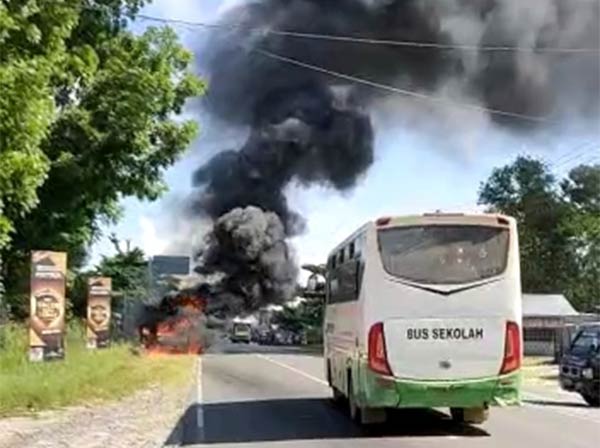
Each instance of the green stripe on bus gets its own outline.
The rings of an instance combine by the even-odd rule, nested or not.
[[[400,408],[419,407],[474,407],[481,406],[485,403],[492,405],[516,405],[520,403],[520,394],[521,374],[517,372],[508,375],[479,380],[457,381],[405,381],[381,377],[373,373],[363,363],[358,370],[358,381],[354,381],[357,398],[362,406],[373,407],[396,407]]]

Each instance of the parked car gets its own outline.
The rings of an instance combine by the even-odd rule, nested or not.
[[[565,390],[579,393],[590,406],[596,407],[600,407],[600,323],[583,325],[576,334],[566,353],[561,360],[559,378],[561,387]]]

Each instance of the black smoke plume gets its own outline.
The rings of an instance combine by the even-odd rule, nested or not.
[[[212,233],[210,234],[206,250],[202,255],[203,264],[198,269],[199,273],[209,275],[219,271],[221,277],[218,289],[213,288],[210,295],[213,300],[209,300],[210,312],[224,314],[231,312],[238,313],[259,308],[266,303],[275,303],[294,294],[297,269],[286,240],[286,234],[282,223],[278,215],[272,212],[265,212],[257,207],[249,206],[244,208],[235,208],[217,219]]]
[[[297,270],[286,239],[303,231],[303,218],[289,208],[284,191],[291,182],[307,185],[322,184],[341,191],[352,188],[373,162],[373,130],[369,114],[382,100],[389,100],[390,93],[276,60],[264,54],[268,52],[340,73],[435,96],[449,80],[455,81],[462,101],[514,114],[529,115],[543,120],[529,120],[491,113],[488,118],[495,124],[522,132],[582,113],[595,118],[598,114],[599,75],[597,54],[558,54],[544,51],[545,47],[597,48],[599,37],[599,2],[548,0],[261,0],[248,2],[224,15],[220,23],[228,27],[215,30],[200,58],[205,61],[209,79],[209,110],[229,126],[248,128],[248,138],[241,148],[222,152],[195,172],[194,181],[198,191],[193,211],[214,221],[214,227],[199,258],[200,272],[219,279],[210,283],[215,301],[236,309],[253,310],[265,303],[283,301],[293,293]],[[479,51],[457,48],[426,48],[301,39],[271,34],[268,30],[277,30],[448,45],[479,45]],[[403,113],[416,114],[410,105],[419,100],[398,96]],[[484,51],[483,46],[519,46],[526,51]]]

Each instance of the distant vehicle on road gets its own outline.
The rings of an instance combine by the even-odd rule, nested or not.
[[[560,366],[559,381],[562,388],[568,391],[578,392],[589,405],[595,407],[600,407],[600,323],[594,324],[585,324],[576,334],[567,352],[562,358]]]
[[[388,217],[364,225],[333,250],[328,258],[324,331],[324,346],[326,374],[335,399],[346,398],[352,418],[363,424],[385,420],[386,408],[448,407],[454,419],[461,422],[480,423],[487,419],[489,404],[516,404],[520,403],[520,370],[522,362],[521,301],[519,254],[516,221],[510,217],[494,214],[463,215],[438,213],[420,216]]]
[[[237,322],[233,324],[231,333],[230,338],[231,342],[238,343],[251,343],[251,325],[247,323]]]
[[[294,333],[280,329],[273,332],[273,345],[294,345],[298,339],[297,335]]]
[[[256,342],[261,345],[272,345],[274,336],[272,331],[263,329],[258,329],[256,335],[254,339],[255,341]]]

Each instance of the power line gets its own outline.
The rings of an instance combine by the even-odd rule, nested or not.
[[[569,157],[569,156],[582,149],[582,148],[586,148],[584,152],[588,150],[590,146],[590,145],[594,145],[594,142],[586,141],[588,142],[581,143],[570,149],[566,152],[561,155],[556,159],[552,161],[548,162],[551,164],[556,164],[562,160]]]
[[[564,168],[567,172],[581,165],[590,165],[597,161],[599,158],[600,160],[600,153],[598,153],[599,155],[593,155],[593,153],[590,157],[584,158],[581,157],[574,160],[575,163],[572,164],[567,166],[564,166]]]
[[[538,198],[531,201],[526,205],[530,208],[535,206],[544,211],[550,210],[552,206],[546,202],[551,198],[545,197],[541,197],[543,198]],[[568,166],[564,167],[569,171],[577,166],[582,165],[589,165],[596,161],[600,160],[600,156],[592,156],[592,157],[584,159],[577,163],[567,167]],[[534,215],[540,213],[540,210],[536,211],[529,212]],[[559,166],[564,165],[564,162],[554,167],[555,169]],[[575,159],[571,159],[571,161],[581,159],[581,156]]]
[[[589,147],[599,143],[589,141],[575,146],[575,148],[562,155],[553,161],[545,162],[548,165],[554,165],[554,169],[573,161],[581,161],[569,167],[565,167],[569,170],[574,168],[579,165],[589,165],[600,161],[600,152],[596,155],[592,154],[592,156],[585,159],[581,160],[589,150],[594,148]],[[537,206],[542,210],[535,212],[529,212],[533,214],[538,214],[542,211],[550,210],[550,206],[546,203],[548,200],[547,196],[542,198],[538,198],[528,202],[528,207]],[[488,206],[492,204],[479,204],[478,199],[474,204],[471,202],[458,205],[452,208],[456,209],[467,207]],[[556,162],[582,148],[586,148],[586,150],[582,152],[577,152],[576,157],[568,157],[568,160],[562,160],[564,161],[556,165]]]
[[[362,43],[420,47],[425,48],[463,49],[474,50],[505,51],[531,51],[531,48],[515,47],[481,47],[469,45],[451,45],[420,42],[368,39],[358,37],[308,33],[253,28],[240,25],[229,25],[190,21],[155,17],[143,14],[137,14],[139,18],[163,23],[178,24],[187,26],[217,29],[243,29],[249,31],[259,31],[264,34],[283,35],[283,36]],[[337,72],[280,55],[261,49],[253,49],[252,51],[268,57],[343,79],[353,82],[424,100],[441,102],[456,106],[490,113],[539,122],[549,121],[544,117],[533,116],[484,107],[476,105],[458,102],[422,93],[407,90]],[[561,52],[590,52],[599,53],[600,49],[547,48],[538,50]],[[576,158],[570,157],[560,165],[570,162]],[[570,154],[562,154],[561,159]]]
[[[458,102],[445,98],[430,95],[423,93],[407,90],[346,74],[303,62],[296,59],[286,57],[261,49],[252,49],[251,51],[269,58],[301,67],[351,82],[364,85],[386,91],[423,100],[441,103],[445,104],[497,115],[507,116],[537,122],[548,122],[546,118],[489,108],[467,103]]]
[[[250,32],[256,32],[261,34],[312,40],[362,44],[430,49],[497,52],[521,52],[568,53],[591,54],[600,54],[600,48],[564,48],[542,47],[531,48],[529,47],[509,46],[453,44],[445,44],[430,42],[368,38],[356,36],[303,32],[253,27],[239,24],[218,24],[157,17],[139,13],[136,17],[144,20],[167,24],[180,25],[196,28],[217,29],[235,30],[239,29]]]
[[[554,159],[546,159],[545,157],[541,159],[545,165],[555,170],[560,167],[575,161],[576,162],[586,156],[589,152],[600,148],[600,143],[593,141],[586,141],[576,145]],[[540,159],[540,157],[535,155],[531,156],[536,159]],[[529,153],[524,155],[529,156]]]
[[[134,17],[144,20],[168,24],[179,25],[196,28],[235,30],[239,29],[250,32],[255,32],[265,35],[273,35],[296,38],[351,43],[432,49],[477,51],[516,52],[580,53],[600,54],[600,48],[558,48],[544,47],[534,48],[511,46],[490,46],[443,44],[413,41],[401,41],[382,39],[375,39],[352,36],[300,32],[252,27],[236,24],[219,24],[157,17],[144,14],[138,14]],[[251,51],[276,60],[356,83],[423,100],[441,103],[453,106],[537,122],[547,122],[547,118],[488,108],[472,104],[464,103],[396,87],[338,72],[274,53],[258,48]],[[582,157],[587,153],[587,149],[567,158],[557,165],[556,162],[571,154],[587,144],[579,146],[574,150],[562,155],[554,163],[556,169]],[[597,157],[593,157],[583,163],[595,161]],[[85,9],[98,9],[92,7]]]
[[[555,170],[560,167],[567,165],[572,162],[580,160],[582,158],[591,150],[598,149],[596,148],[590,147],[588,146],[585,150],[581,151],[575,152],[571,156],[564,159],[559,163],[553,163],[553,166]]]
[[[600,155],[596,156],[594,156],[583,161],[582,164],[584,165],[588,165],[595,164],[593,165],[599,164],[596,162],[600,162]]]

